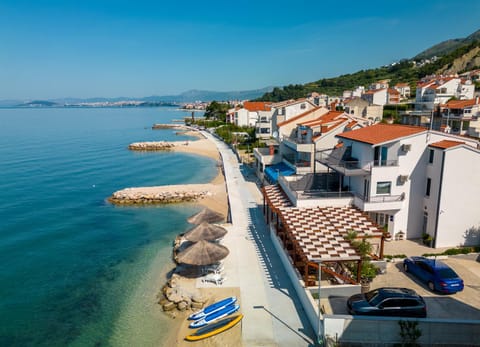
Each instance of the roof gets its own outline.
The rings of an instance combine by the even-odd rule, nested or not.
[[[344,114],[344,112],[342,111],[330,111],[326,113],[313,120],[311,120],[299,123],[300,125],[311,126],[316,126],[336,121],[340,115]]]
[[[410,136],[427,131],[427,129],[422,127],[380,123],[371,126],[338,134],[337,137],[375,145],[396,140],[401,138]]]
[[[430,144],[428,145],[431,147],[433,147],[441,149],[447,149],[453,147],[454,147],[465,144],[464,142],[449,140],[441,140],[441,141]]]
[[[397,89],[389,88],[388,91],[389,94],[399,95],[400,94],[399,91],[395,90]]]
[[[282,122],[278,123],[277,126],[280,127],[298,120],[309,114],[314,112],[320,109],[320,107],[316,107],[312,109],[300,114]]]
[[[398,83],[394,86],[400,88],[409,87],[409,84],[407,83]]]
[[[247,101],[243,103],[243,107],[246,109],[251,112],[260,111],[270,111],[271,109],[271,103],[263,102],[251,102]]]
[[[476,99],[471,99],[467,100],[449,100],[445,106],[450,109],[461,109],[472,106],[476,104]]]
[[[312,208],[281,208],[279,211],[279,216],[294,242],[300,249],[309,262],[328,261],[355,260],[361,259],[359,255],[355,249],[345,237],[353,230],[357,233],[358,237],[375,236],[382,237],[382,231],[365,215],[357,209],[352,207],[316,207]]]
[[[384,89],[379,89],[369,90],[364,93],[365,94],[375,94],[381,92],[386,91],[385,87]]]

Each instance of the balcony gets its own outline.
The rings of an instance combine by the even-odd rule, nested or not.
[[[265,165],[271,165],[277,163],[281,161],[281,156],[276,152],[279,150],[275,149],[273,151],[273,155],[272,153],[270,149],[271,148],[254,148],[254,155],[257,160],[261,163]]]
[[[372,165],[371,161],[366,162],[362,162],[352,158],[346,160],[342,159],[344,152],[339,151],[335,150],[329,150],[317,152],[315,156],[316,161],[346,176],[362,176],[370,173]]]
[[[288,162],[289,165],[296,168],[296,173],[307,173],[311,172],[312,168],[311,167],[311,162],[308,160],[302,159],[298,159],[296,154],[283,154],[282,157],[284,161]]]
[[[280,176],[279,183],[287,194],[296,207],[331,206],[338,206],[353,205],[354,193],[349,191],[341,191],[338,174],[334,173],[310,174],[303,175]]]
[[[402,208],[405,197],[405,194],[397,195],[382,195],[366,197],[356,194],[353,201],[354,205],[363,211],[367,212],[370,211],[379,211],[398,210]]]
[[[283,136],[283,143],[288,147],[298,152],[312,152],[314,146],[311,140],[307,138],[302,138],[286,136]]]

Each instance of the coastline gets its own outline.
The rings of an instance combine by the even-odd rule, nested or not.
[[[207,184],[197,185],[186,184],[176,186],[180,189],[190,189],[196,187],[208,190],[209,194],[204,198],[193,203],[220,213],[226,218],[228,211],[228,199],[225,179],[221,165],[217,166],[217,174],[213,180]],[[220,154],[215,144],[196,131],[189,130],[182,134],[199,138],[196,140],[179,143],[172,148],[173,152],[187,153],[205,156],[216,160],[220,163],[221,159]],[[177,311],[172,319],[171,333],[160,343],[160,346],[189,346],[193,343],[184,340],[185,336],[192,332],[188,327],[189,322],[186,319],[191,312],[190,311],[180,312]],[[208,298],[207,305],[225,297],[232,296],[236,296],[240,299],[240,288],[236,287],[210,287],[196,288],[197,279],[181,278],[181,286],[195,290],[200,292],[204,298]],[[195,346],[203,346],[207,347],[218,346],[242,346],[241,337],[241,323],[235,327],[213,338],[208,339],[195,342]],[[158,283],[164,283],[164,277],[158,279]],[[234,345],[231,341],[235,341]]]

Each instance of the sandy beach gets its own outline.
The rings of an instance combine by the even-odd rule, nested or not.
[[[193,330],[188,328],[189,321],[186,320],[191,311],[175,312],[175,324],[171,334],[165,340],[160,343],[161,346],[187,346],[224,347],[229,346],[233,347],[242,346],[241,337],[241,323],[225,332],[213,337],[204,340],[193,342],[186,341],[185,337],[190,334]],[[221,167],[219,165],[217,175],[212,181],[206,184],[184,185],[179,185],[178,189],[191,189],[208,190],[209,194],[206,198],[199,200],[198,204],[220,213],[226,217],[228,210],[227,194],[225,180]],[[209,140],[204,138],[200,133],[193,131],[189,131],[182,134],[198,137],[195,141],[175,142],[175,146],[171,149],[175,152],[189,153],[206,156],[216,160],[220,163],[221,160],[220,155],[214,143]],[[197,288],[197,279],[183,278],[181,280],[181,286],[192,291],[198,290],[204,298],[208,298],[207,305],[226,297],[233,296],[240,298],[240,288],[236,287],[211,287]],[[171,189],[171,186],[167,186],[161,189]]]

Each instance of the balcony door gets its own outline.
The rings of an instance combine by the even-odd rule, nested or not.
[[[374,165],[379,166],[385,166],[387,165],[387,161],[388,147],[382,146],[378,147],[375,147],[374,150]]]

